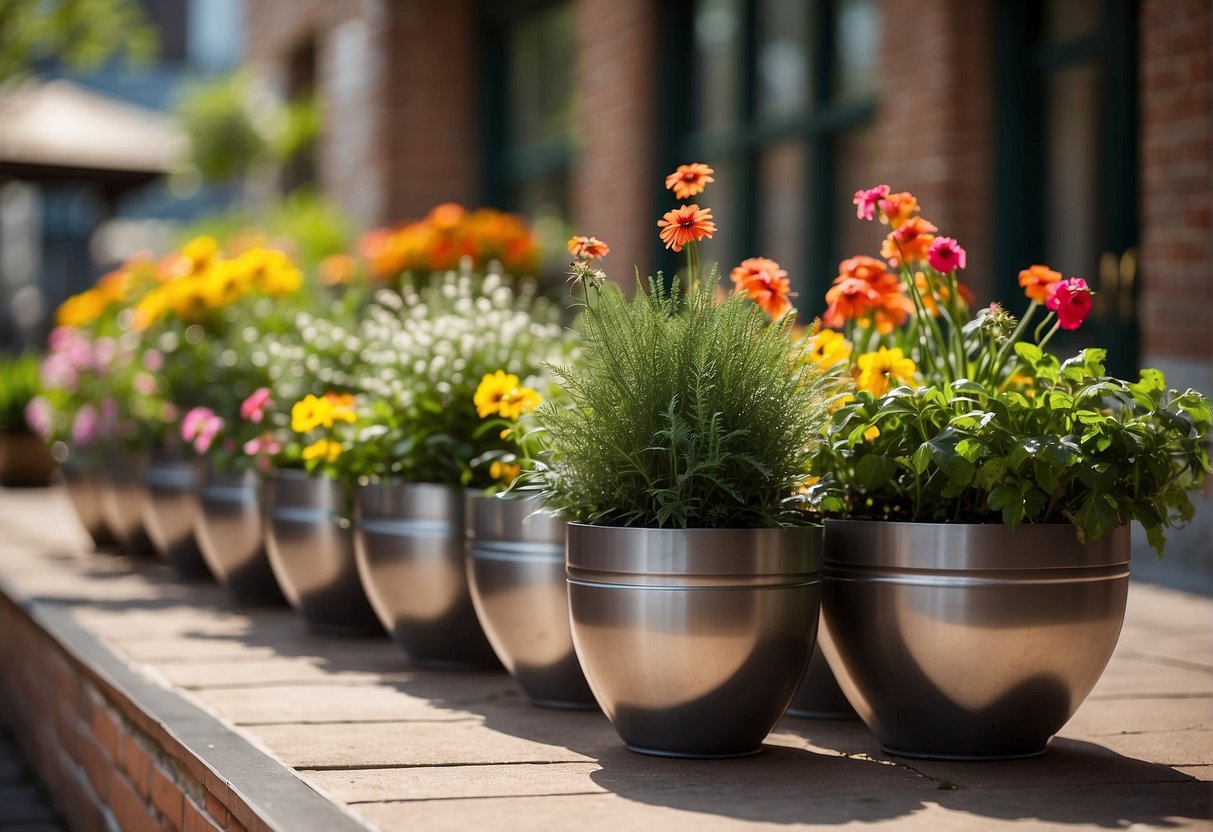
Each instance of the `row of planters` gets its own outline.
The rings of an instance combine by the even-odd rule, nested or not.
[[[99,542],[112,533],[131,554],[150,545],[185,574],[209,571],[243,602],[289,601],[317,633],[389,633],[419,666],[505,666],[537,705],[601,708],[633,751],[670,756],[719,757],[754,753],[784,712],[838,716],[854,708],[890,754],[988,760],[1038,754],[1084,700],[1110,658],[1123,620],[1129,572],[1129,524],[1138,522],[1161,554],[1165,531],[1191,518],[1190,496],[1208,471],[1209,402],[1196,391],[1173,392],[1153,369],[1132,383],[1107,376],[1096,348],[1061,361],[1046,349],[1057,331],[1079,329],[1091,308],[1091,289],[1041,265],[1020,273],[1029,308],[1018,320],[996,303],[972,313],[963,248],[922,217],[914,197],[882,186],[855,194],[858,219],[889,226],[879,256],[844,260],[821,320],[798,327],[787,273],[771,260],[752,257],[729,272],[730,293],[701,265],[698,245],[717,231],[710,209],[689,202],[714,181],[710,167],[683,165],[665,183],[682,203],[658,222],[662,242],[687,258],[680,276],[638,284],[630,297],[598,268],[609,247],[591,236],[569,240],[573,327],[561,328],[562,308],[490,263],[512,259],[516,271],[534,252],[514,218],[442,205],[417,228],[375,231],[354,256],[325,263],[315,286],[278,250],[223,251],[204,238],[163,260],[133,263],[65,306],[42,370],[46,393],[30,406],[31,422],[54,442],[82,519]]]

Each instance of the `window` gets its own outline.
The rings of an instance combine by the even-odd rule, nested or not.
[[[540,2],[517,0],[483,4],[482,39],[486,51],[482,87],[484,92],[486,199],[490,204],[527,215],[543,235],[545,226],[558,227],[561,235],[569,212],[570,170],[572,160],[574,56],[573,2]]]
[[[685,118],[691,127],[669,141],[670,162],[703,161],[717,169],[717,182],[704,200],[717,218],[720,232],[704,246],[705,258],[718,260],[723,271],[746,257],[761,255],[776,259],[788,270],[806,312],[814,311],[836,271],[837,262],[861,244],[848,238],[845,212],[854,190],[871,179],[874,116],[880,35],[876,0],[690,0],[667,7],[665,43],[678,43],[671,33],[685,30],[685,20],[692,21],[689,43],[678,60],[690,62],[693,93]],[[672,111],[686,91],[671,80],[668,93]],[[677,72],[678,64],[671,63],[666,72]]]

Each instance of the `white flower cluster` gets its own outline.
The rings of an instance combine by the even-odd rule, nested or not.
[[[475,390],[485,374],[500,370],[518,375],[528,385],[546,392],[545,362],[567,360],[567,341],[558,322],[558,310],[545,299],[536,297],[533,284],[524,283],[512,289],[499,273],[491,273],[482,279],[468,274],[449,273],[422,289],[405,288],[403,296],[388,291],[380,294],[365,316],[361,329],[361,375],[357,385],[367,396],[388,402],[393,408],[407,412],[418,408],[433,412],[454,407],[463,411],[470,407]]]
[[[357,366],[361,345],[358,334],[335,322],[304,312],[296,317],[293,331],[280,337],[265,338],[254,328],[248,327],[242,336],[251,343],[250,359],[254,366],[266,368],[275,400],[288,403],[299,400],[309,393],[319,394],[331,389],[354,389],[357,385],[359,373]]]

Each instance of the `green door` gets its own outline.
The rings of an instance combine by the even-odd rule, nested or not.
[[[1137,365],[1136,299],[1140,291],[1137,251],[1137,0],[995,0],[996,171],[995,262],[1000,297],[1018,298],[1017,271],[1033,263],[1046,263],[1066,275],[1082,277],[1097,291],[1092,317],[1079,332],[1053,342],[1060,353],[1095,344],[1108,348],[1108,369],[1115,374],[1133,374]],[[1021,312],[1027,301],[1009,304],[1014,312]]]

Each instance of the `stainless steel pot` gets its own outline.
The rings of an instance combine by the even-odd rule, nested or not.
[[[463,495],[459,490],[443,485],[385,482],[361,486],[355,493],[357,563],[363,586],[384,627],[417,665],[440,667],[494,667],[499,665],[476,617],[465,573]]]
[[[568,593],[565,565],[565,524],[557,518],[537,512],[541,505],[538,499],[506,499],[469,492],[466,499],[467,567],[468,582],[477,616],[497,656],[535,705],[561,708],[590,708],[597,707],[574,651],[569,624]]]
[[[101,505],[102,477],[97,467],[69,457],[61,467],[68,495],[82,525],[97,546],[111,545],[117,541],[103,520]]]
[[[142,505],[142,521],[147,534],[158,554],[171,565],[179,575],[189,578],[209,577],[210,573],[201,555],[193,532],[194,518],[197,512],[200,486],[198,462],[186,456],[182,449],[156,448],[147,452],[144,461],[144,481],[146,485],[146,497]]]
[[[266,550],[273,572],[284,595],[301,614],[308,627],[317,633],[329,635],[378,635],[382,630],[362,588],[355,563],[352,533],[343,515],[346,505],[345,491],[340,484],[324,477],[314,477],[301,470],[274,469],[266,477]]]
[[[842,691],[829,666],[818,643],[814,648],[803,678],[787,712],[788,716],[806,719],[857,719],[858,716]]]
[[[888,754],[912,757],[964,760],[1005,759],[1038,755],[1089,694],[1113,652],[1123,619],[1129,578],[1129,536],[1127,527],[1085,546],[1077,541],[1071,525],[1022,525],[1014,534],[1000,524],[987,525],[832,521],[827,523],[822,648],[844,692]]]
[[[232,594],[238,602],[249,604],[286,604],[285,599],[274,576],[264,545],[265,537],[260,499],[260,482],[256,471],[230,472],[216,470],[213,461],[206,460],[202,467],[202,484],[198,509],[194,517],[194,533],[202,555],[213,574]]]
[[[572,636],[579,660],[597,700],[630,750],[675,757],[729,757],[755,753],[787,708],[806,668],[819,620],[822,528],[818,527],[787,529],[702,529],[674,530],[568,525],[567,558]]]
[[[102,518],[125,553],[135,556],[154,556],[154,549],[143,524],[143,505],[147,493],[141,456],[125,449],[113,449],[106,454],[101,476],[100,504]]]

